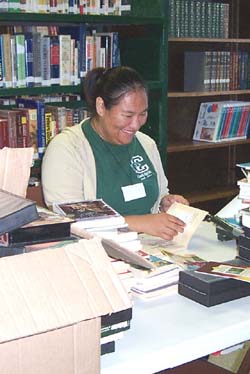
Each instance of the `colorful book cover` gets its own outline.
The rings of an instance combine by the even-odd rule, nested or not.
[[[38,151],[39,157],[42,157],[44,153],[46,145],[45,126],[45,105],[43,101],[38,99],[35,99],[17,98],[16,102],[18,107],[23,108],[29,108],[36,109],[37,111],[37,139]]]

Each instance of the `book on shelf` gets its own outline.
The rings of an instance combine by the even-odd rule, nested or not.
[[[9,231],[4,234],[0,237],[0,244],[7,246],[12,246],[32,244],[48,242],[63,240],[69,240],[71,236],[70,226],[73,221],[67,217],[62,216],[54,213],[45,208],[37,207],[38,214],[38,218],[14,230]]]
[[[15,148],[17,147],[17,137],[16,118],[16,114],[12,110],[6,109],[0,109],[0,119],[6,119],[8,122],[8,128],[7,126],[8,134],[8,147]]]
[[[240,139],[246,139],[248,135],[249,122],[250,116],[250,103],[242,101],[220,101],[216,102],[207,102],[201,103],[192,140],[196,140],[210,142],[216,142]]]
[[[45,127],[45,104],[43,99],[39,98],[17,98],[16,100],[16,104],[18,108],[27,108],[36,109],[37,111],[37,141],[38,153],[39,157],[42,157],[45,151],[46,144]]]
[[[123,216],[122,216],[106,203],[101,199],[97,199],[93,200],[87,200],[69,203],[53,203],[53,210],[57,213],[62,215],[67,216],[73,219],[77,222],[72,225],[72,227],[84,228],[82,229],[110,226],[117,226],[122,225],[126,222]]]
[[[229,4],[216,2],[214,3],[210,1],[182,0],[169,0],[169,33],[171,37],[185,37],[208,38],[228,38],[229,28]]]
[[[11,193],[0,189],[0,208],[1,206],[0,213],[0,235],[9,232],[37,219],[38,219],[38,214],[35,202],[17,195]]]

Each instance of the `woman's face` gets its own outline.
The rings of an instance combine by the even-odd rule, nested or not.
[[[106,109],[102,98],[97,98],[97,110],[99,117],[97,124],[99,134],[104,140],[113,144],[125,145],[131,142],[135,134],[146,122],[148,113],[148,99],[147,94],[144,89],[139,89],[141,90],[132,91],[124,95],[118,104],[114,106],[110,109]]]

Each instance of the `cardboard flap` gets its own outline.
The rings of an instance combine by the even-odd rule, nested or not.
[[[106,254],[98,239],[80,241],[60,248],[50,249],[2,258],[0,260],[0,296],[1,300],[0,317],[0,342],[3,342],[71,325],[78,322],[132,307],[130,300],[112,267]]]

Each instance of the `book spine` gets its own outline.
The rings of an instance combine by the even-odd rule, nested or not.
[[[12,86],[12,73],[11,54],[11,43],[10,34],[3,34],[2,37],[2,41],[4,56],[4,63],[5,71],[3,85],[4,88],[11,88]]]
[[[17,87],[21,88],[26,86],[26,78],[25,59],[25,39],[24,34],[17,34],[15,35],[16,45],[16,61],[17,67],[16,65],[17,71]]]
[[[51,36],[50,39],[50,58],[51,64],[50,62],[51,76],[51,84],[53,85],[57,85],[59,84],[60,72],[60,56],[59,37],[57,36]]]
[[[8,132],[8,120],[6,119],[0,119],[0,149],[4,148],[5,147],[9,147]]]
[[[59,35],[59,83],[61,86],[70,85],[71,83],[71,36],[69,35]]]
[[[25,53],[26,73],[26,84],[29,88],[30,87],[34,86],[33,64],[33,38],[32,34],[27,35],[26,33],[25,38]]]
[[[51,67],[50,44],[50,37],[48,36],[42,36],[41,41],[41,68],[42,82],[42,86],[51,86]]]

